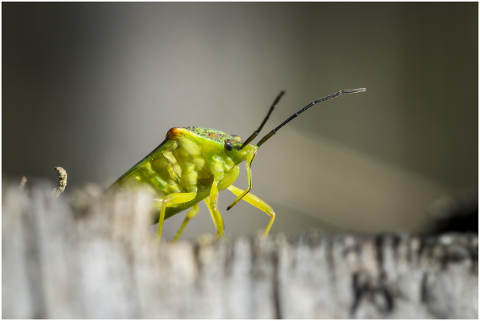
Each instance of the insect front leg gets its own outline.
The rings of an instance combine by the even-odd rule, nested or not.
[[[270,206],[262,200],[256,196],[250,193],[247,194],[243,196],[243,200],[265,212],[266,214],[270,216],[270,220],[264,232],[263,236],[266,237],[268,234],[275,220],[276,215],[275,214],[271,206]],[[237,196],[245,194],[244,193],[244,191],[232,185],[230,185],[227,189]]]
[[[247,179],[248,185],[246,190],[239,194],[235,194],[237,195],[237,197],[234,202],[227,207],[227,210],[229,210],[239,201],[246,195],[248,194],[252,187],[251,165],[256,155],[256,151],[248,155],[246,162]]]
[[[182,224],[177,232],[175,236],[172,240],[172,243],[176,242],[181,235],[184,229],[190,220],[197,215],[197,214],[199,210],[198,202],[196,205],[195,203],[189,211],[188,211],[186,216]]]
[[[196,193],[172,193],[167,195],[161,199],[157,199],[156,201],[160,202],[160,214],[158,223],[157,238],[158,243],[161,238],[163,226],[164,218],[165,220],[165,215],[166,207],[176,206],[177,205],[188,202],[192,200],[196,197]]]

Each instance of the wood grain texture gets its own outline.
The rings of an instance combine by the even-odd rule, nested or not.
[[[150,224],[151,196],[145,193],[124,194],[103,196],[99,188],[91,187],[55,199],[52,193],[53,186],[40,182],[29,182],[22,191],[17,184],[3,184],[2,256],[3,260],[2,291],[3,317],[8,318],[478,318],[478,236],[471,234],[451,234],[428,238],[399,234],[360,236],[348,235],[325,237],[311,233],[289,238],[277,234],[264,240],[255,235],[215,243],[207,236],[200,237],[196,243],[181,241],[176,244],[156,244]]]

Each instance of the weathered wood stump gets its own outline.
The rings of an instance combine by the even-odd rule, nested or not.
[[[206,236],[195,243],[183,241],[176,244],[157,244],[150,226],[151,196],[141,193],[101,196],[101,192],[88,193],[86,189],[73,194],[71,202],[64,194],[56,200],[52,195],[53,186],[28,182],[26,190],[20,190],[17,185],[3,184],[3,317],[8,318],[478,318],[478,235],[444,235],[433,238],[394,234],[367,236],[346,235],[326,238],[316,234],[306,234],[288,239],[280,234],[263,240],[256,236],[214,242]]]

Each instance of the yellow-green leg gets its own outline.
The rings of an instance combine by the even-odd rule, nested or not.
[[[268,234],[275,220],[276,215],[275,214],[272,208],[266,203],[262,200],[256,196],[250,193],[244,195],[244,192],[244,191],[232,185],[230,185],[227,189],[237,196],[242,195],[243,195],[243,200],[252,205],[263,211],[270,216],[270,220],[264,232],[263,236],[266,237]]]
[[[224,230],[224,223],[221,214],[218,209],[218,190],[217,183],[215,180],[211,187],[210,196],[204,199],[205,202],[210,212],[213,221],[216,227],[217,230],[216,239],[219,235],[223,239],[225,239]]]
[[[165,217],[166,207],[176,206],[177,205],[188,202],[192,200],[196,197],[196,193],[172,193],[157,201],[160,202],[160,212],[158,224],[157,235],[157,242],[160,242],[163,228],[163,224]]]
[[[172,241],[172,243],[176,242],[179,238],[189,221],[196,216],[199,210],[198,202],[196,205],[195,203],[189,211],[188,211],[186,216],[183,222]]]
[[[208,197],[207,196],[204,200],[204,201],[208,208],[215,226],[217,231],[215,236],[214,239],[215,241],[220,235],[220,234],[219,230],[222,229],[223,230],[225,225],[224,224],[223,219],[220,215],[220,222],[218,216],[215,214],[210,205],[210,198]],[[221,237],[224,238],[224,237],[225,236]]]
[[[250,191],[252,186],[251,165],[256,155],[256,152],[251,154],[247,157],[246,163],[247,179],[248,185],[246,190],[241,190],[237,188],[237,190],[241,191],[241,193],[237,194],[232,191],[237,197],[234,202],[227,207],[227,210],[229,210],[239,201],[246,195],[248,195],[249,191]]]

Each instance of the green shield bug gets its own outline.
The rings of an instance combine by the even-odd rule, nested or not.
[[[285,92],[283,91],[277,96],[260,126],[248,139],[242,142],[240,138],[218,130],[198,127],[176,127],[169,130],[164,141],[155,149],[118,179],[110,188],[126,189],[142,185],[152,190],[155,196],[155,208],[157,214],[153,221],[158,223],[157,240],[161,239],[163,224],[164,220],[186,209],[190,209],[174,238],[173,242],[178,239],[189,221],[199,212],[198,203],[203,199],[209,210],[217,231],[217,236],[224,238],[224,226],[223,219],[218,209],[218,192],[227,189],[237,196],[235,200],[227,209],[231,209],[238,201],[243,200],[258,208],[270,216],[270,220],[264,232],[263,236],[267,236],[275,220],[275,214],[272,208],[262,200],[249,192],[252,186],[251,171],[251,165],[256,155],[258,148],[286,124],[314,105],[341,95],[365,92],[365,88],[342,90],[312,102],[291,116],[261,139],[256,145],[250,144],[257,136],[265,124],[280,99]],[[243,190],[232,185],[239,175],[239,164],[246,160],[246,167],[248,182],[247,189]]]

